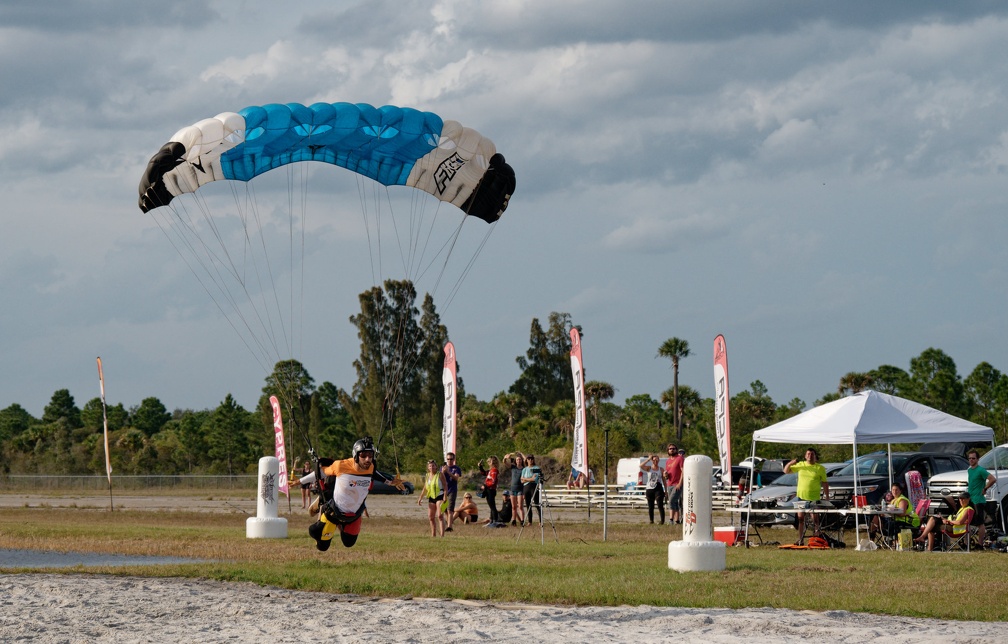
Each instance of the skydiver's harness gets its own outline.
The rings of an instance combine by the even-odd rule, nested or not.
[[[327,467],[333,463],[333,459],[313,457],[315,464],[316,483],[318,492],[322,500],[319,506],[327,521],[336,525],[349,525],[361,517],[366,510],[366,503],[362,503],[359,509],[354,513],[346,513],[337,506],[333,497],[333,488],[326,484],[328,478],[322,475],[322,467]],[[392,480],[384,477],[375,469],[372,474],[372,479],[377,475],[381,477],[387,482]]]
[[[320,458],[312,454],[315,466],[316,488],[321,500],[319,504],[320,511],[330,523],[337,525],[347,525],[352,523],[362,516],[365,510],[366,504],[362,504],[356,513],[345,513],[337,506],[333,497],[333,487],[327,484],[327,478],[322,473],[322,468],[333,464],[335,460],[327,458]]]

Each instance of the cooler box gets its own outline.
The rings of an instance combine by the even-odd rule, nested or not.
[[[714,527],[714,537],[715,541],[719,541],[731,546],[742,541],[744,537],[743,532],[740,528],[730,526],[726,527]]]

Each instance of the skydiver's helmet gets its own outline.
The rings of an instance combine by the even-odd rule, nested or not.
[[[359,456],[362,452],[366,452],[368,451],[372,453],[372,459],[378,454],[371,437],[364,437],[355,442],[352,449],[352,456],[354,461],[359,465]]]

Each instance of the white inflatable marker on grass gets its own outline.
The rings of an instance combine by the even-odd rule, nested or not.
[[[726,543],[713,540],[711,478],[714,464],[709,456],[695,455],[685,459],[683,470],[684,483],[683,494],[683,536],[681,541],[673,541],[669,543],[668,554],[668,567],[679,572],[710,571],[723,571],[726,567]]]
[[[247,538],[286,538],[288,534],[287,518],[278,518],[279,470],[279,461],[276,457],[268,456],[259,459],[259,469],[257,505],[257,516],[248,518],[246,522],[246,530]]]

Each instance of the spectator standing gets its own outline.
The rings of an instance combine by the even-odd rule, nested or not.
[[[539,488],[542,480],[542,471],[540,467],[536,465],[535,458],[532,454],[525,457],[526,466],[522,471],[521,481],[523,485],[523,493],[525,508],[525,524],[531,524],[531,509],[534,505],[538,513],[540,524],[542,523],[542,510],[540,492]]]
[[[667,448],[668,457],[666,461],[664,474],[667,493],[669,499],[670,523],[681,523],[682,500],[683,470],[685,451],[670,443]]]
[[[483,486],[484,496],[488,504],[489,510],[489,524],[494,524],[499,523],[498,509],[496,503],[496,496],[499,473],[499,461],[496,456],[492,456],[487,459],[490,467],[489,470],[483,468],[483,460],[479,460],[478,467],[481,473],[485,478]]]
[[[299,485],[301,489],[302,501],[302,509],[307,508],[310,497],[310,484],[300,483]],[[302,471],[301,478],[306,477],[312,473],[310,461],[306,460],[303,466]]]
[[[456,462],[456,455],[452,452],[448,452],[445,457],[446,461],[442,469],[446,481],[445,496],[445,506],[447,517],[447,524],[446,531],[451,532],[455,512],[458,488],[458,482],[463,472]]]
[[[418,499],[418,507],[425,499],[428,505],[428,514],[431,530],[431,537],[437,537],[439,532],[442,537],[445,533],[446,521],[439,508],[444,495],[446,485],[445,476],[434,460],[428,460],[423,492]]]
[[[978,464],[979,452],[974,449],[967,451],[967,458],[969,462],[969,467],[967,471],[967,486],[974,512],[973,519],[971,525],[977,526],[977,534],[978,540],[982,547],[985,541],[986,532],[985,525],[986,515],[985,511],[986,503],[986,491],[997,482],[994,476]]]
[[[523,486],[521,481],[522,471],[525,465],[524,456],[521,452],[516,452],[506,455],[504,458],[510,461],[510,495],[512,498],[512,512],[511,523],[513,526],[517,523],[524,523],[525,517],[524,508],[521,501],[514,502],[514,499],[523,499]]]
[[[665,489],[662,481],[663,473],[659,465],[659,458],[657,454],[649,454],[646,460],[641,464],[640,468],[645,474],[645,494],[647,500],[650,524],[654,524],[654,510],[657,503],[660,516],[660,524],[665,524]]]
[[[804,501],[811,502],[817,501],[829,492],[826,470],[818,461],[817,451],[813,448],[808,448],[805,453],[805,461],[800,463],[794,458],[784,466],[784,472],[789,473],[793,471],[797,473],[797,498]],[[799,537],[795,545],[802,545],[805,525],[805,512],[800,510],[797,514],[797,530]],[[819,531],[819,514],[812,513],[816,535]]]

